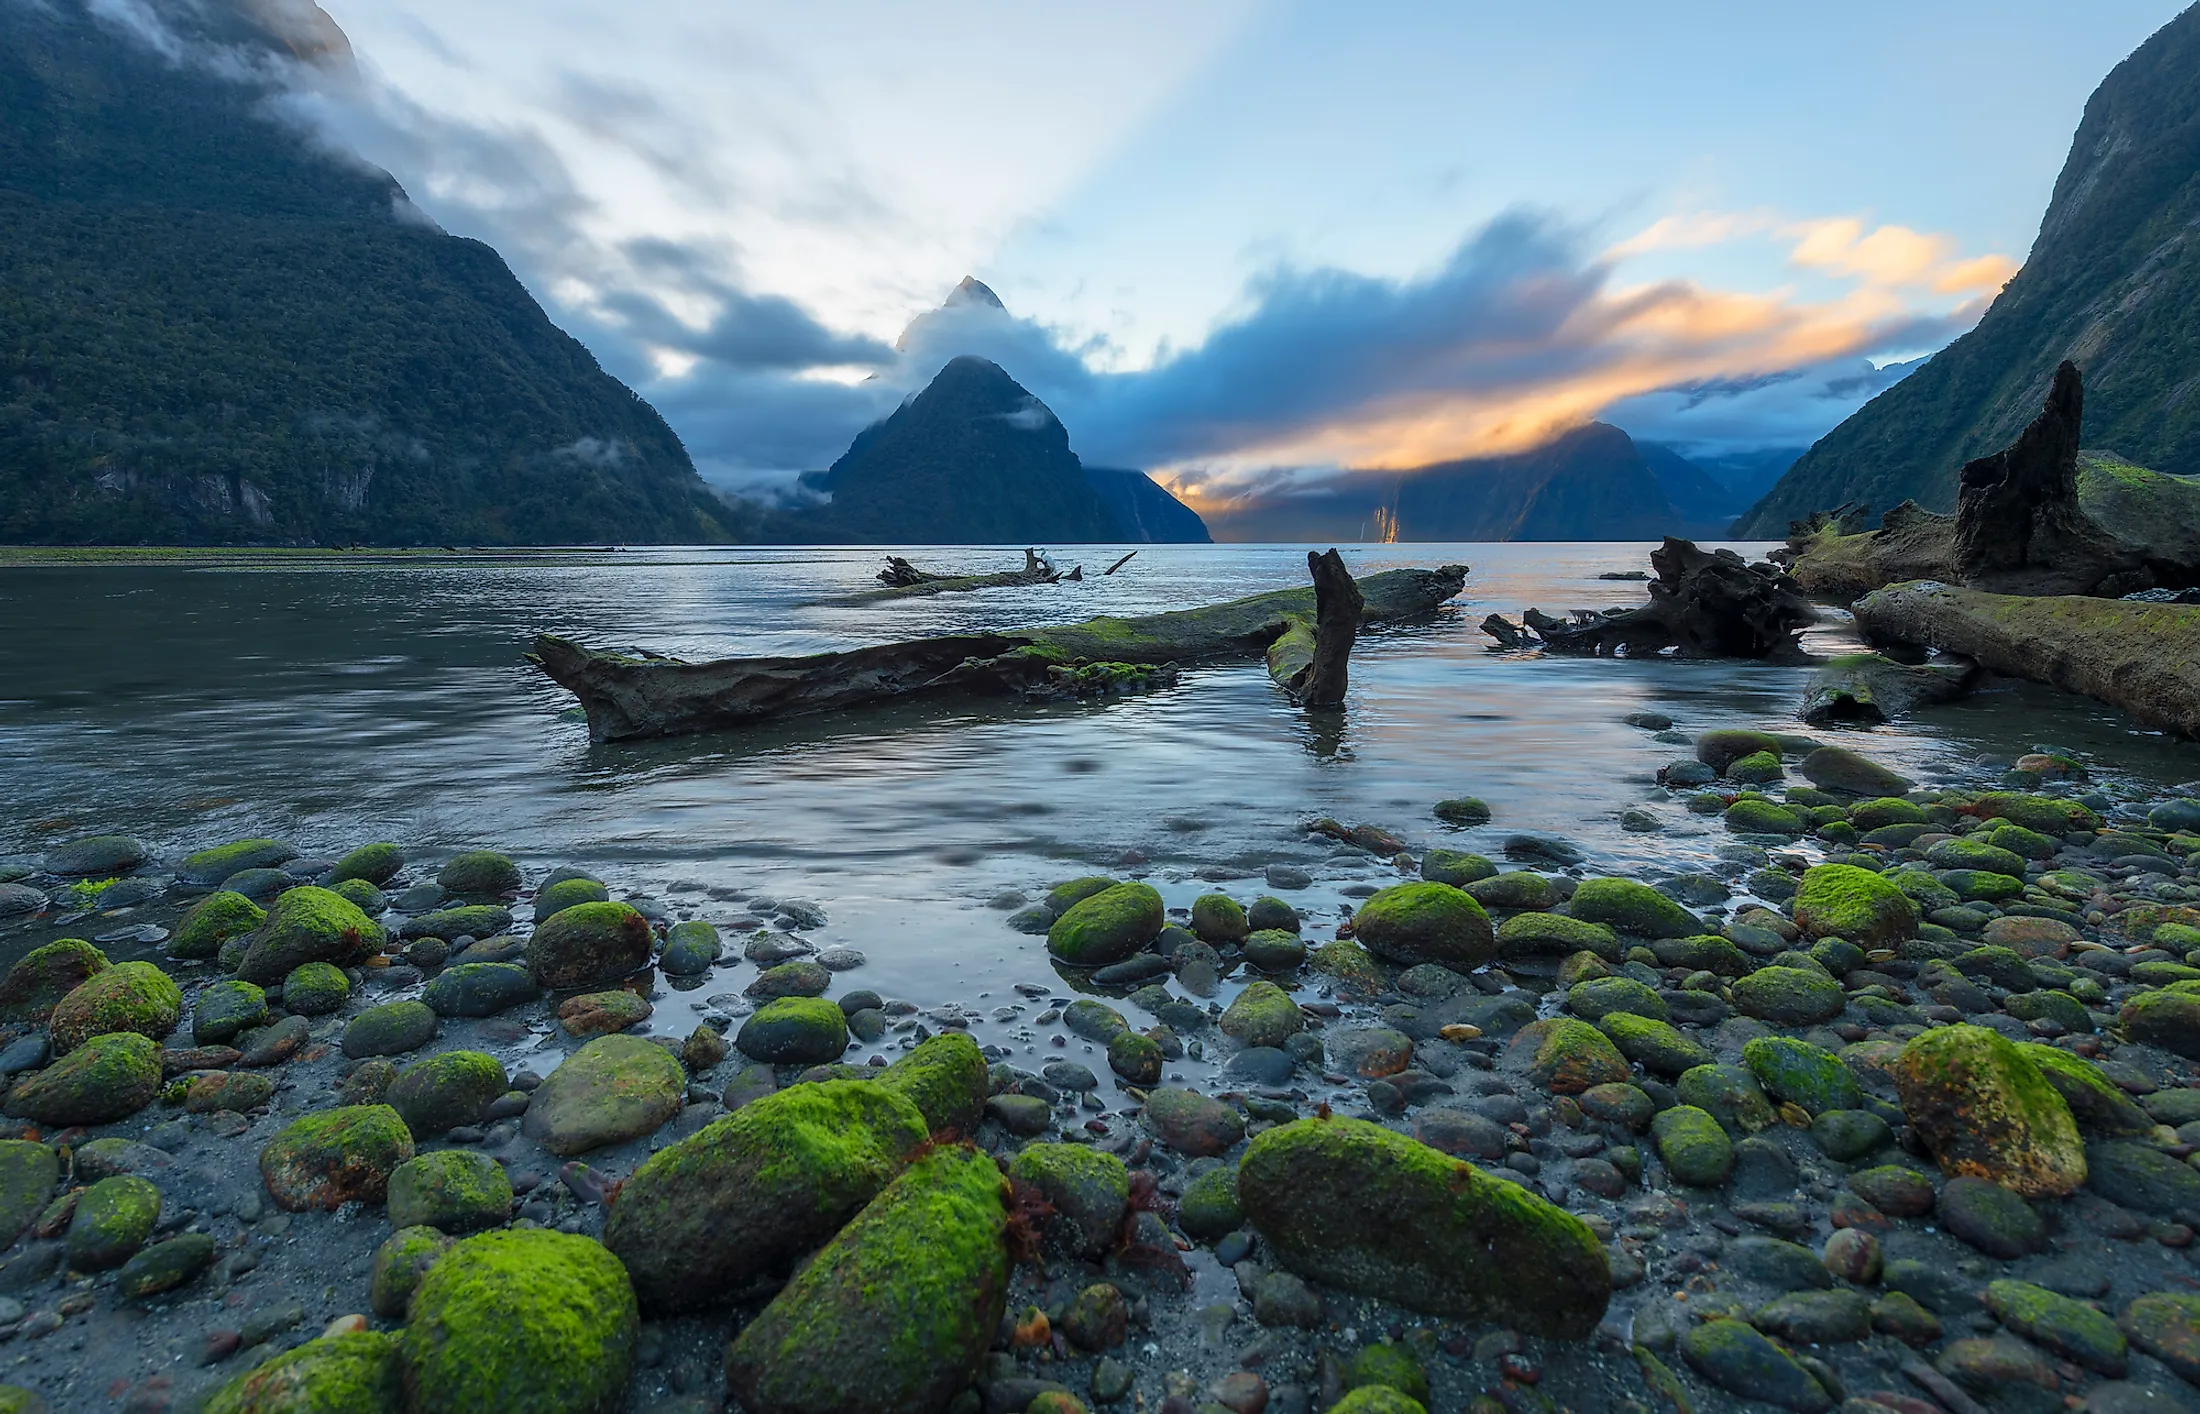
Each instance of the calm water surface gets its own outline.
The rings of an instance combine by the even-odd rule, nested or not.
[[[830,920],[813,938],[861,947],[871,965],[843,979],[932,1007],[1051,977],[1040,941],[1011,933],[985,901],[1093,868],[1142,867],[1176,906],[1232,872],[1248,900],[1266,863],[1296,861],[1317,873],[1301,911],[1333,917],[1347,886],[1395,876],[1309,841],[1300,824],[1319,814],[1386,823],[1416,841],[1495,851],[1505,832],[1534,829],[1571,837],[1600,869],[1697,869],[1728,837],[1665,799],[1652,773],[1685,751],[1620,720],[1653,708],[1691,731],[1747,723],[1800,731],[1792,716],[1808,670],[1739,663],[1579,661],[1493,653],[1475,626],[1486,613],[1639,603],[1641,587],[1595,576],[1644,567],[1647,545],[1362,546],[1346,552],[1355,570],[1466,562],[1467,591],[1432,623],[1363,637],[1341,726],[1291,710],[1257,664],[1192,670],[1175,690],[1102,704],[875,710],[666,742],[592,746],[570,698],[520,659],[537,630],[694,657],[816,651],[921,635],[1185,607],[1307,581],[1303,547],[1146,547],[1113,579],[1098,574],[1120,551],[1083,550],[1087,582],[849,607],[817,602],[868,586],[881,558],[875,549],[641,550],[580,560],[200,568],[110,565],[0,570],[0,854],[37,852],[58,838],[108,830],[135,834],[166,854],[263,833],[321,855],[385,837],[425,857],[479,844],[511,851],[533,873],[574,863],[688,916],[738,916],[691,886],[724,886],[820,903]],[[2008,684],[1893,729],[1842,737],[1921,779],[1986,777],[1979,760],[2051,742],[2091,757],[2105,774],[2161,785],[2200,777],[2200,750],[2134,729],[2121,715],[2045,690]],[[1428,814],[1435,800],[1465,793],[1490,802],[1497,822],[1481,831],[1442,831]],[[929,568],[1007,568],[1013,550],[910,552]],[[1621,833],[1618,811],[1647,804],[1669,827],[1654,836]],[[660,1003],[657,1028],[681,1031],[693,1016]],[[1834,650],[1846,631],[1837,614],[1811,641]],[[0,935],[5,956],[42,938]]]

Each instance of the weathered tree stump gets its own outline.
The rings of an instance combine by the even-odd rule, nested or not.
[[[1731,550],[1704,551],[1690,541],[1669,537],[1649,556],[1656,576],[1648,585],[1649,602],[1638,609],[1611,611],[1575,610],[1572,619],[1557,619],[1530,607],[1518,628],[1494,614],[1481,627],[1504,648],[1519,648],[1538,640],[1547,652],[1604,656],[1640,656],[1671,651],[1687,658],[1802,658],[1799,635],[1818,618],[1817,612],[1777,567],[1749,564]]]

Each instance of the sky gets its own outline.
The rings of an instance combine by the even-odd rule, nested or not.
[[[1355,468],[1396,468],[1524,447],[1591,416],[1704,455],[1805,445],[1972,323],[2025,256],[2087,96],[2111,68],[2180,8],[2162,0],[1853,1],[1838,7],[1713,3],[1318,3],[1125,0],[1106,6],[709,0],[322,0],[353,41],[358,79],[302,86],[291,106],[326,139],[391,171],[429,218],[496,246],[556,320],[662,411],[712,480],[765,493],[821,466],[958,352],[992,356],[1059,413],[1088,463],[1145,467],[1198,503]],[[988,283],[1007,307],[941,301],[966,274]]]

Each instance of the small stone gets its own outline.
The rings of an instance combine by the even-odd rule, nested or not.
[[[1949,1180],[1939,1196],[1938,1215],[1943,1226],[1953,1235],[1990,1256],[2007,1261],[2046,1248],[2046,1231],[2041,1218],[2021,1196],[1984,1179],[1961,1176]]]

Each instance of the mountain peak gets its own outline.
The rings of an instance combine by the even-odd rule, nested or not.
[[[1003,303],[989,286],[971,276],[966,276],[950,292],[943,303],[943,307],[981,306],[1006,311]]]

